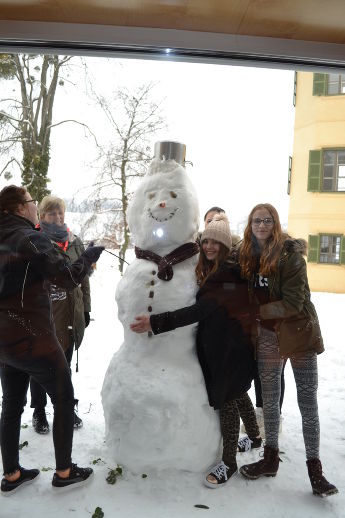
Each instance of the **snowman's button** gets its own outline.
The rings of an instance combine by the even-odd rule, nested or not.
[[[153,279],[150,283],[152,286],[155,285],[155,281]]]
[[[153,332],[152,331],[148,331],[148,337],[152,337],[153,336]]]
[[[147,308],[149,312],[152,312],[152,306],[148,306],[148,308]]]
[[[152,275],[155,275],[156,273],[157,272],[153,270],[152,273]]]
[[[154,291],[150,291],[149,294],[149,298],[153,298],[154,296]]]

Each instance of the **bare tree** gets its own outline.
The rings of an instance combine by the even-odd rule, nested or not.
[[[112,211],[113,215],[112,221],[106,227],[105,241],[109,244],[119,244],[119,269],[122,275],[126,252],[130,243],[130,235],[126,214],[129,200],[132,193],[136,180],[145,174],[147,165],[151,158],[151,143],[155,134],[166,126],[162,113],[160,103],[153,101],[154,84],[150,83],[141,85],[133,92],[123,89],[118,90],[112,100],[94,94],[109,122],[112,131],[111,138],[112,142],[102,150],[102,170],[97,179],[95,185],[96,210],[100,210],[103,198],[113,202],[113,206],[100,212]]]
[[[53,123],[53,110],[55,97],[58,85],[63,85],[65,81],[61,74],[62,68],[71,60],[71,56],[16,54],[0,54],[0,80],[16,79],[20,94],[0,99],[0,152],[7,160],[5,165],[0,171],[0,175],[5,173],[5,177],[11,177],[7,167],[16,164],[21,172],[22,184],[30,189],[31,195],[36,199],[41,200],[43,196],[50,193],[47,187],[49,181],[48,172],[50,157],[50,141],[52,128],[67,122],[75,122],[87,128],[85,124],[71,119]],[[18,160],[18,144],[22,150],[22,158]]]

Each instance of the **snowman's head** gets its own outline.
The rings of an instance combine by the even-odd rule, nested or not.
[[[198,202],[195,190],[187,175],[187,171],[173,160],[163,160],[155,159],[151,164],[148,174],[143,178],[130,203],[127,211],[129,226],[136,246],[145,249],[158,252],[170,248],[175,248],[187,242],[195,240],[199,225],[199,213]]]

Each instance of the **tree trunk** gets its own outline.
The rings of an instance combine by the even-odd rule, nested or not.
[[[49,195],[51,191],[47,189],[47,182],[49,182],[48,175],[49,161],[50,159],[49,152],[45,154],[35,153],[35,151],[31,152],[29,150],[24,153],[23,159],[22,184],[28,189],[34,200],[41,201],[44,196]]]
[[[61,59],[55,55],[44,55],[42,59],[39,83],[40,87],[37,94],[36,81],[30,70],[30,55],[23,54],[21,60],[18,54],[13,56],[16,67],[16,75],[20,83],[22,103],[22,118],[19,125],[23,155],[22,164],[22,185],[26,187],[34,198],[39,201],[51,192],[47,186],[49,181],[48,176],[50,157],[50,140],[53,108],[56,90],[58,82],[60,68],[67,58]]]
[[[128,199],[127,194],[127,184],[126,171],[127,159],[126,161],[127,153],[127,140],[125,140],[123,150],[123,157],[121,165],[121,189],[122,205],[123,227],[123,242],[120,248],[119,255],[120,258],[119,263],[119,271],[123,276],[124,262],[130,239],[127,218]]]

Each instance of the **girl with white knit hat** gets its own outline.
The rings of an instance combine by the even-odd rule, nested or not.
[[[247,284],[241,277],[238,266],[228,260],[232,244],[229,224],[227,216],[223,213],[215,215],[202,234],[200,255],[196,270],[196,274],[199,286],[195,304],[172,312],[138,316],[131,325],[132,330],[139,333],[150,331],[156,334],[170,331],[199,321],[197,336],[197,354],[204,376],[206,388],[210,405],[219,410],[221,431],[223,438],[223,457],[206,476],[204,482],[209,488],[216,488],[227,482],[237,471],[236,457],[241,416],[249,436],[249,444],[247,449],[260,447],[262,443],[256,421],[254,409],[247,393],[250,387],[254,371],[254,360],[251,339],[252,326],[255,322],[256,308],[251,306],[249,302]]]

